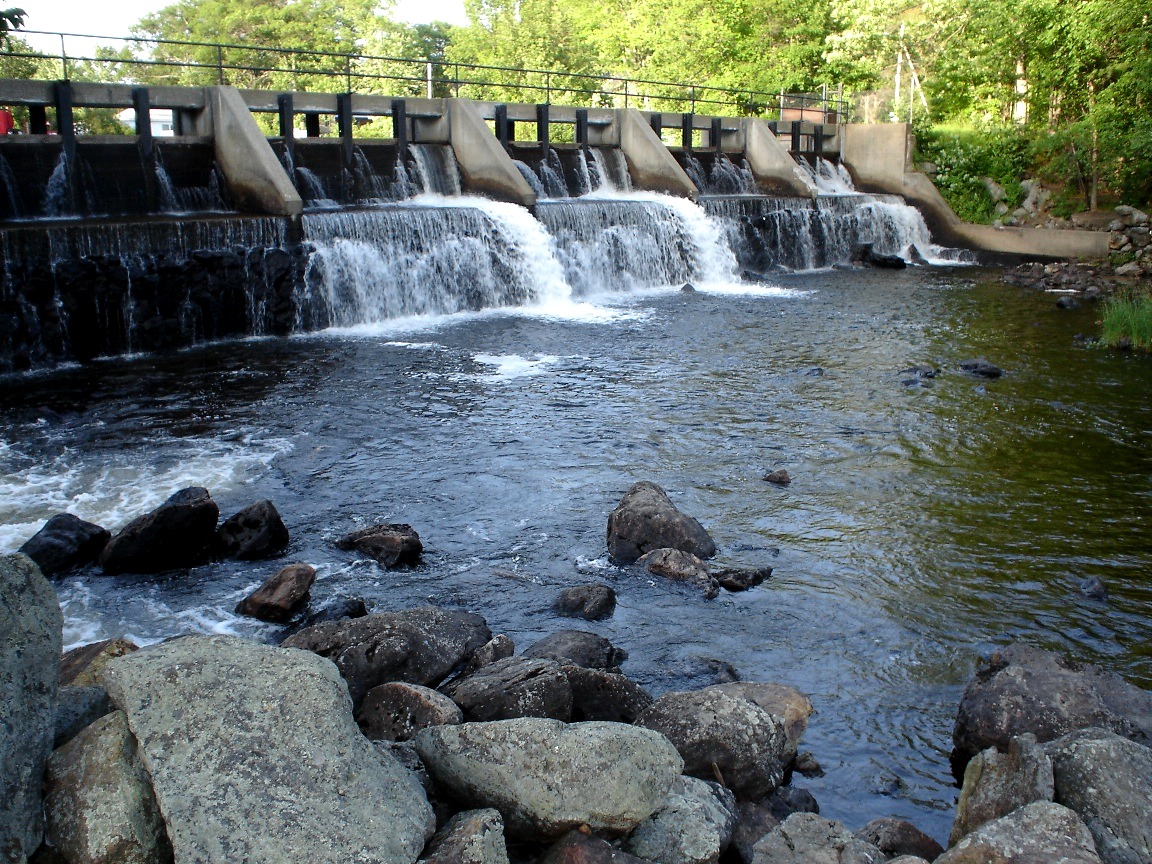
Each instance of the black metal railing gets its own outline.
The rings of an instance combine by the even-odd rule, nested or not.
[[[453,96],[511,102],[510,93],[525,102],[557,102],[602,107],[638,107],[646,110],[699,113],[724,113],[833,124],[847,115],[847,104],[838,89],[834,95],[825,88],[819,94],[790,94],[698,85],[614,75],[484,65],[439,60],[142,37],[112,37],[25,30],[20,35],[59,38],[59,53],[25,50],[9,45],[0,55],[59,64],[60,78],[73,81],[95,80],[139,84],[229,84],[243,88],[324,92],[356,92],[400,96]],[[131,48],[128,56],[110,51],[107,44],[77,49],[77,39],[83,47],[97,41]]]

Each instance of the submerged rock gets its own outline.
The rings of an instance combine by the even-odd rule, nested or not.
[[[777,469],[765,475],[763,479],[767,482],[778,486],[785,487],[791,485],[792,479],[787,470],[783,469]]]
[[[281,623],[290,619],[295,611],[306,602],[316,577],[316,570],[308,564],[298,563],[285,567],[270,577],[246,598],[238,604],[236,611],[240,614],[275,623]]]
[[[415,739],[417,750],[435,779],[468,806],[494,807],[502,813],[508,833],[526,840],[549,840],[585,824],[595,831],[620,834],[631,830],[663,805],[684,763],[670,742],[655,731],[622,724],[598,722],[567,724],[554,720],[525,718],[495,722],[436,727],[424,730]]]
[[[642,480],[631,487],[608,518],[607,535],[608,552],[613,559],[622,563],[632,563],[649,551],[664,548],[672,548],[691,553],[700,558],[710,558],[716,554],[715,543],[698,521],[680,512],[662,488],[654,483]]]
[[[0,702],[3,712],[0,724],[0,859],[18,862],[34,853],[43,838],[42,783],[46,762],[53,748],[58,682],[60,671],[63,619],[56,593],[29,557],[19,554],[0,556]]]
[[[344,550],[355,550],[375,560],[384,568],[418,564],[424,548],[417,532],[409,524],[379,524],[350,533],[335,541],[337,548]]]
[[[111,536],[110,532],[98,525],[84,521],[73,515],[65,513],[52,516],[37,533],[20,547],[19,551],[25,554],[35,562],[45,576],[50,577],[59,576],[95,562]]]
[[[1000,377],[1004,374],[1003,370],[987,361],[982,359],[973,359],[975,360],[964,361],[958,364],[958,368],[962,371],[975,376],[990,379],[995,379]]]
[[[414,862],[434,830],[433,813],[417,780],[396,761],[373,746],[354,724],[346,685],[331,662],[307,652],[286,650],[225,636],[192,636],[161,643],[111,662],[104,672],[111,697],[123,711],[138,742],[178,862],[230,860],[266,864],[300,861],[321,864]]]
[[[220,510],[205,488],[191,487],[175,493],[158,508],[131,521],[114,536],[104,548],[99,560],[104,571],[109,574],[131,573],[153,573],[202,565],[209,560],[216,541],[216,525]]]
[[[265,499],[250,505],[229,518],[218,528],[217,535],[220,547],[228,557],[248,560],[274,557],[280,554],[288,547],[290,540],[289,533],[273,503]]]
[[[556,613],[563,616],[581,618],[588,620],[603,620],[611,617],[616,607],[616,592],[609,586],[601,582],[565,588],[556,599],[553,608]]]
[[[713,578],[720,587],[731,592],[742,592],[759,585],[771,577],[774,568],[769,567],[761,568],[724,568],[713,573]]]

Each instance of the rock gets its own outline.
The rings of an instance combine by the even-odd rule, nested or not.
[[[1108,596],[1108,591],[1106,586],[1100,578],[1096,576],[1092,576],[1081,580],[1078,585],[1080,593],[1089,598],[1102,601],[1106,600]]]
[[[587,631],[573,630],[561,630],[534,643],[522,652],[525,657],[541,659],[551,659],[561,663],[576,665],[592,669],[616,669],[627,659],[627,652],[612,645],[610,641],[596,634]]]
[[[677,581],[709,583],[711,579],[707,566],[700,558],[690,553],[671,548],[663,548],[650,551],[639,558],[635,564],[654,574]]]
[[[906,820],[895,818],[882,818],[873,820],[855,833],[856,837],[875,846],[888,857],[894,857],[902,855],[912,855],[931,861],[943,853],[944,849],[939,843]]]
[[[716,784],[690,777],[681,777],[676,781],[665,804],[654,814],[632,831],[624,845],[625,850],[641,858],[662,864],[714,864],[728,847],[735,822],[735,799],[730,791]]]
[[[991,656],[988,667],[977,672],[963,693],[953,734],[953,770],[958,774],[971,756],[991,746],[1004,751],[1013,737],[1032,732],[1041,744],[1080,728],[1097,727],[1108,729],[1143,744],[1152,744],[1152,695],[1095,666],[1078,667],[1055,654],[1018,642]]]
[[[777,469],[765,475],[763,479],[767,482],[776,485],[784,487],[789,486],[792,481],[792,479],[787,470],[783,469]]]
[[[537,864],[651,864],[639,858],[617,849],[605,840],[592,834],[585,828],[567,833],[551,847]]]
[[[626,723],[632,723],[653,701],[652,697],[637,684],[623,675],[611,673],[605,670],[591,669],[573,665],[565,665],[561,668],[568,681],[572,696],[572,720],[585,721],[597,720]]]
[[[744,864],[751,864],[754,856],[753,846],[781,822],[765,806],[749,801],[737,801],[736,820],[730,844]]]
[[[506,829],[511,835],[534,840],[552,839],[586,823],[594,831],[620,834],[632,829],[663,805],[684,764],[673,746],[663,736],[649,730],[615,723],[593,722],[568,725],[556,720],[526,718],[496,722],[434,727],[422,731],[415,739],[417,750],[436,780],[469,806],[496,807],[505,818]]]
[[[795,757],[798,744],[807,728],[809,718],[815,711],[809,698],[795,688],[783,684],[764,682],[733,682],[707,687],[705,691],[716,691],[743,698],[753,702],[770,714],[782,720],[788,746],[786,753],[790,753],[788,761]]]
[[[1045,746],[1052,760],[1056,802],[1076,812],[1094,837],[1096,851],[1105,864],[1143,864],[1152,860],[1152,750],[1106,730],[1088,729],[1074,732]]]
[[[131,521],[107,542],[98,560],[106,574],[153,573],[202,565],[208,561],[215,543],[217,521],[220,511],[205,488],[191,487],[175,493],[158,508]]]
[[[885,855],[872,845],[856,838],[841,824],[810,813],[797,813],[790,816],[753,846],[753,864],[881,864],[887,860]]]
[[[80,687],[102,685],[100,675],[105,665],[111,660],[137,650],[137,646],[128,640],[118,638],[100,641],[75,648],[64,654],[61,662],[60,685]]]
[[[281,623],[290,619],[292,615],[308,598],[310,589],[315,581],[316,570],[308,564],[298,563],[287,566],[269,578],[239,604],[236,609],[237,613],[270,622]]]
[[[552,607],[560,616],[580,618],[596,621],[609,618],[613,615],[616,605],[616,593],[609,585],[594,583],[563,589]]]
[[[680,289],[682,293],[696,293],[697,290],[693,284],[689,282],[687,282],[682,285]]]
[[[500,813],[492,808],[462,812],[454,816],[431,840],[421,860],[427,864],[508,864],[509,860],[504,837],[504,824]]]
[[[152,646],[108,663],[104,675],[111,697],[126,715],[151,779],[177,862],[232,860],[256,864],[282,864],[286,861],[331,862],[413,862],[434,830],[433,813],[418,782],[397,761],[378,751],[354,725],[346,685],[331,662],[304,651],[292,651],[225,636],[188,636]]]
[[[98,720],[53,754],[48,766],[45,803],[49,839],[70,864],[160,864],[173,861],[173,854],[148,774],[140,760],[136,741],[129,729],[124,712],[116,711]]]
[[[940,370],[933,366],[922,364],[918,364],[900,371],[900,375],[909,375],[915,378],[926,379],[934,379],[940,374]]]
[[[880,253],[875,251],[872,243],[866,243],[861,245],[859,252],[859,260],[863,263],[875,267],[885,269],[903,269],[907,267],[907,262],[899,256]]]
[[[815,778],[824,776],[825,772],[821,765],[811,752],[799,752],[795,760],[793,767],[796,772],[807,778]]]
[[[1066,295],[1061,297],[1056,301],[1056,306],[1061,309],[1068,310],[1074,310],[1080,308],[1080,302],[1073,297]]]
[[[1114,272],[1117,277],[1139,277],[1143,275],[1143,269],[1141,264],[1135,261],[1131,261],[1117,267]]]
[[[344,550],[355,550],[377,561],[382,567],[389,568],[406,565],[414,566],[420,563],[420,557],[423,551],[423,545],[417,532],[408,524],[379,524],[347,534],[336,541],[337,548]]]
[[[816,798],[807,790],[791,785],[778,787],[760,802],[778,822],[782,822],[794,813],[810,813],[819,814],[820,808]]]
[[[750,700],[714,690],[668,693],[658,699],[636,719],[636,725],[656,730],[666,736],[674,745],[685,761],[684,773],[704,779],[722,779],[722,783],[741,797],[754,799],[767,795],[781,783],[786,762],[787,742],[783,721],[769,714]]]
[[[513,656],[514,652],[514,643],[509,637],[503,634],[498,634],[474,652],[468,660],[461,671],[460,676],[467,675],[476,670],[500,660]]]
[[[567,678],[555,660],[521,657],[509,657],[485,666],[444,686],[443,691],[462,709],[465,719],[471,722],[502,720],[525,717],[542,717],[567,721],[572,715],[572,692]]]
[[[625,564],[634,562],[647,552],[663,548],[672,548],[691,553],[705,559],[716,555],[715,542],[697,520],[680,512],[661,487],[651,482],[641,481],[631,487],[608,518],[607,535],[608,552],[613,559]]]
[[[421,730],[434,725],[457,724],[463,722],[462,711],[450,698],[434,690],[418,685],[401,682],[390,682],[378,686],[369,691],[355,714],[355,718],[365,736],[372,740],[407,741]]]
[[[0,556],[0,706],[4,706],[0,730],[0,861],[21,861],[39,848],[43,835],[42,793],[41,785],[47,760],[52,751],[61,653],[63,619],[56,593],[29,557],[19,554]]]
[[[81,731],[96,720],[108,714],[114,710],[106,690],[99,686],[61,686],[58,690],[58,699],[54,727],[53,749],[58,749],[71,740]]]
[[[1073,811],[1055,803],[1035,802],[983,826],[967,836],[935,860],[934,864],[1098,864],[1101,860],[1095,851],[1092,836],[1085,825]]]
[[[301,648],[331,659],[345,678],[354,703],[358,704],[371,688],[390,681],[401,681],[434,687],[489,640],[492,635],[481,615],[431,606],[397,612],[380,613],[355,619],[322,623],[296,633],[281,643],[286,647]]]
[[[985,360],[978,359],[961,362],[957,367],[962,371],[975,376],[990,379],[995,379],[1000,377],[1004,374],[1003,370]]]
[[[282,553],[289,545],[290,536],[274,504],[269,500],[261,500],[245,508],[229,518],[217,529],[217,536],[220,547],[228,557],[249,560],[274,557]]]
[[[999,203],[1006,200],[1007,194],[1004,187],[989,177],[982,177],[981,181],[990,196],[994,202]]]
[[[772,566],[762,568],[724,568],[713,573],[713,578],[720,587],[731,592],[741,592],[761,584],[770,577],[773,571]]]
[[[954,845],[965,836],[985,824],[1007,815],[1022,806],[1038,801],[1052,801],[1054,796],[1054,784],[1051,760],[1037,743],[1034,735],[1028,734],[1011,739],[1006,755],[992,748],[980,752],[967,765],[949,843]]]
[[[65,513],[52,516],[37,533],[19,548],[25,554],[35,562],[45,576],[50,577],[59,576],[84,566],[94,563],[111,536],[110,532],[98,525],[84,521],[73,515]]]

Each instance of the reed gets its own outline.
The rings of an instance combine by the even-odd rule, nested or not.
[[[1147,291],[1133,291],[1105,300],[1103,312],[1103,327],[1102,342],[1107,346],[1145,351],[1152,351],[1152,294]]]

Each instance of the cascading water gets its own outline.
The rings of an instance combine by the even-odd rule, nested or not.
[[[759,195],[759,189],[752,172],[744,159],[739,167],[724,153],[713,154],[710,166],[706,167],[696,155],[687,151],[683,156],[683,167],[688,176],[703,194],[712,195]]]

